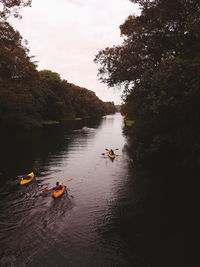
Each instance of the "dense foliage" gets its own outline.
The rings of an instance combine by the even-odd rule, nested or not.
[[[31,5],[32,0],[0,0],[0,19],[5,19],[10,16],[19,17],[20,17],[19,13],[19,9],[22,7],[29,6]]]
[[[47,120],[56,121],[71,119],[77,117],[86,118],[95,116],[96,118],[106,114],[115,112],[115,108],[114,103],[101,101],[95,94],[94,92],[67,82],[66,80],[62,80],[58,74],[49,70],[37,71],[36,66],[32,59],[28,54],[27,43],[24,42],[18,31],[14,30],[8,22],[2,20],[0,23],[0,125],[6,127],[21,127],[29,128],[41,125],[42,122]]]
[[[200,164],[200,140],[198,129],[200,122],[200,4],[199,0],[130,0],[141,5],[141,16],[129,16],[120,28],[124,40],[122,45],[104,49],[96,55],[95,62],[100,63],[99,74],[101,80],[111,86],[125,84],[124,99],[124,104],[122,110],[124,115],[135,122],[131,129],[131,138],[133,145],[133,149],[141,158],[148,158],[154,154],[155,155],[162,151],[166,154],[169,150],[180,153],[182,163],[191,163]]]

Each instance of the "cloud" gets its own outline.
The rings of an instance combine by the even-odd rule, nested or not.
[[[23,18],[20,20],[11,20],[14,28],[18,29],[22,36],[29,41],[30,54],[35,56],[35,60],[39,62],[38,69],[49,69],[58,72],[62,78],[77,85],[82,86],[91,90],[95,91],[98,97],[105,101],[113,101],[120,102],[120,93],[116,93],[112,89],[108,90],[106,85],[99,83],[97,75],[97,67],[94,63],[93,60],[98,51],[108,46],[112,46],[121,43],[119,25],[123,23],[128,15],[139,12],[137,8],[128,0],[45,0],[32,0],[32,8],[24,8],[21,13]]]

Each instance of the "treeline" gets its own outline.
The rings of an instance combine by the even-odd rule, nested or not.
[[[69,119],[73,119],[77,117],[85,118],[92,117],[98,117],[115,112],[116,110],[113,102],[103,102],[91,91],[85,88],[80,87],[61,79],[58,73],[53,72],[49,70],[37,71],[33,58],[28,55],[29,51],[27,47],[27,43],[23,40],[18,31],[14,30],[10,24],[4,20],[0,20],[0,25],[0,126],[12,128],[17,127],[30,128],[41,125],[45,121],[60,121]]]
[[[124,104],[122,108],[123,114],[134,123],[130,128],[129,133],[131,137],[132,145],[132,151],[136,152],[137,158],[148,160],[154,156],[167,155],[168,159],[176,155],[176,160],[179,159],[181,164],[189,165],[192,164],[200,166],[200,137],[199,133],[200,117],[200,0],[175,0],[171,1],[161,0],[131,0],[132,2],[140,4],[141,12],[140,16],[129,16],[124,23],[120,26],[121,34],[124,38],[123,44],[102,50],[96,56],[95,61],[100,64],[99,73],[101,76],[101,80],[110,86],[119,85],[125,85],[124,97]]]

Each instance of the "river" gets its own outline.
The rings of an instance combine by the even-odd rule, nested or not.
[[[143,170],[138,171],[134,169],[134,165],[126,152],[127,140],[122,131],[123,123],[123,117],[117,113],[103,117],[101,121],[87,122],[87,129],[83,130],[82,128],[86,122],[78,121],[56,126],[51,126],[26,133],[7,133],[1,136],[0,192],[0,266],[57,267],[78,267],[93,267],[170,266],[177,266],[176,261],[183,251],[174,244],[173,235],[169,234],[175,230],[157,198],[162,196],[154,185],[152,177]],[[45,188],[49,188],[55,185],[56,181],[64,183],[67,187],[67,191],[60,199],[53,199],[50,193],[41,193]],[[26,185],[20,185],[17,176],[31,171],[35,171],[36,177],[34,181]],[[104,154],[110,148],[115,149],[117,156],[113,161]],[[182,231],[177,238],[181,244]]]

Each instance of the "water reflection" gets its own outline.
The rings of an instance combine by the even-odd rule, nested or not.
[[[45,128],[28,132],[0,132],[0,145],[1,149],[0,162],[0,171],[1,181],[6,180],[21,174],[27,173],[31,170],[33,170],[39,174],[44,170],[45,171],[50,165],[56,163],[54,161],[57,157],[57,163],[63,157],[68,149],[68,146],[74,139],[79,138],[80,133],[75,135],[74,132],[75,129],[80,129],[86,122],[84,121],[75,121],[71,122],[67,122],[62,125],[50,126],[46,126]],[[91,121],[86,123],[90,126],[96,128],[100,124],[100,120],[95,121]]]

